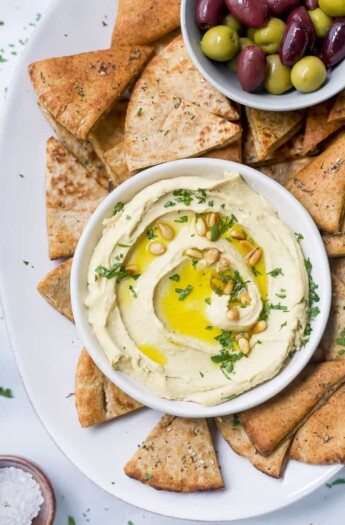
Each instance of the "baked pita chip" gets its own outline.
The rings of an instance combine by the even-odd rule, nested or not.
[[[272,152],[276,150],[286,142],[294,135],[298,132],[304,121],[304,112],[301,111],[271,112],[246,107],[246,112],[248,123],[254,138],[254,144],[257,156],[259,161],[266,159]]]
[[[345,118],[345,90],[342,90],[339,94],[332,108],[328,117],[328,121],[330,122],[340,120],[344,120]]]
[[[142,46],[127,46],[104,50],[84,53],[76,55],[52,58],[33,63],[29,67],[29,74],[34,88],[39,98],[39,102],[51,113],[55,120],[79,139],[86,139],[90,130],[102,115],[107,111],[138,75],[153,52],[153,48]]]
[[[240,127],[236,124],[231,123],[193,104],[186,102],[177,96],[168,96],[164,93],[156,92],[145,80],[139,79],[129,103],[126,120],[125,141],[125,149],[126,159],[129,170],[135,170],[177,159],[199,156],[214,148],[225,146],[236,140],[240,137]]]
[[[345,256],[345,233],[334,234],[322,233],[322,237],[327,253],[330,258],[335,258]]]
[[[306,419],[330,397],[345,381],[345,361],[336,362],[332,361],[323,363],[308,365],[294,381],[278,395],[263,404],[243,412],[239,416],[245,430],[256,449],[264,456],[271,454],[282,442],[289,438],[302,426]]]
[[[136,479],[157,489],[178,492],[196,492],[223,488],[224,486],[206,419],[190,419],[164,415],[148,436],[129,462],[125,465],[124,470],[127,476]]]
[[[44,115],[52,127],[63,146],[73,154],[81,165],[87,170],[98,183],[106,189],[109,187],[109,177],[104,165],[96,153],[91,143],[87,140],[79,139],[58,123],[50,113],[42,104],[38,103],[39,106]]]
[[[116,21],[112,36],[112,46],[123,45],[147,44],[155,41],[166,35],[180,26],[180,10],[181,0],[172,0],[168,3],[164,0],[119,0],[119,4]]]
[[[241,163],[242,161],[242,139],[240,138],[230,144],[229,145],[219,149],[214,149],[208,152],[203,156],[210,158],[226,160]]]
[[[94,425],[100,424],[115,418],[134,411],[144,406],[127,395],[108,379],[106,377],[95,364],[89,355],[85,348],[81,352],[77,367],[75,379],[75,394],[76,406],[80,423],[82,427],[88,427]]]
[[[298,132],[295,136],[291,137],[288,141],[276,150],[269,154],[265,159],[260,161],[255,150],[254,137],[249,127],[244,136],[245,137],[244,144],[244,152],[243,152],[245,164],[258,168],[292,160],[298,159],[303,157],[302,151],[303,147],[304,136],[304,132]]]
[[[90,174],[75,158],[69,151],[52,137],[46,142],[46,202],[49,245],[49,255],[50,259],[69,257],[73,255],[80,236],[88,220],[91,215],[108,194],[106,190],[100,186]]]
[[[345,284],[333,274],[332,277],[332,301],[330,314],[327,326],[317,351],[314,357],[317,361],[326,361],[345,360]]]
[[[228,416],[215,418],[215,422],[218,429],[230,447],[238,454],[243,456],[251,462],[253,466],[262,472],[274,478],[278,478],[282,477],[283,471],[287,461],[288,457],[287,453],[291,443],[290,439],[283,442],[273,453],[266,457],[262,456],[255,448],[248,437],[238,416]]]
[[[280,163],[259,168],[259,171],[273,179],[278,182],[282,185],[285,186],[290,179],[303,168],[309,164],[313,160],[309,157],[294,160]]]
[[[177,36],[181,34],[181,32],[180,28],[179,28],[175,30],[152,43],[153,48],[154,47],[155,51],[155,55],[157,55],[163,51]]]
[[[341,386],[330,398],[325,405],[321,407],[311,416],[297,433],[292,444],[290,451],[290,458],[310,464],[323,464],[345,463],[345,436],[344,425],[345,403],[345,387]]]
[[[344,256],[339,258],[335,258],[330,260],[330,266],[332,274],[335,275],[345,286],[345,260]]]
[[[329,233],[334,233],[338,232],[343,216],[343,211],[345,199],[345,131],[342,131],[326,150],[317,157],[294,177],[287,183],[286,187],[301,203],[307,210],[313,218],[320,229]]]
[[[328,100],[308,109],[303,147],[303,155],[307,155],[312,151],[323,141],[331,135],[341,127],[344,123],[337,121],[327,122],[327,120],[333,100]]]
[[[70,275],[72,262],[71,258],[56,267],[46,275],[44,279],[39,282],[37,289],[44,299],[54,308],[66,317],[73,322],[74,320],[71,304],[70,291]]]

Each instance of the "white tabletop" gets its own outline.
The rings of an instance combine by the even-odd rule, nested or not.
[[[6,326],[0,306],[0,386],[13,389],[14,399],[8,399],[0,396],[0,454],[9,454],[22,455],[39,464],[46,472],[52,481],[57,497],[57,510],[56,525],[67,525],[69,516],[73,516],[77,525],[87,524],[104,525],[127,525],[131,522],[135,525],[171,525],[177,521],[165,518],[141,511],[122,502],[102,491],[80,473],[64,455],[50,438],[38,418],[27,396],[20,377],[6,331]],[[11,77],[22,48],[30,34],[42,17],[51,0],[0,0],[0,111],[5,103]],[[336,485],[331,488],[323,487],[312,495],[285,509],[265,517],[237,522],[243,525],[303,525],[339,525],[344,522],[345,498],[345,485]],[[186,525],[196,522],[178,521]],[[345,472],[341,471],[340,477],[345,477]]]

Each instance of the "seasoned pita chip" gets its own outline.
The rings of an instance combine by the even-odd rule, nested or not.
[[[323,464],[345,463],[345,433],[344,429],[345,399],[345,387],[343,386],[334,393],[324,406],[318,409],[306,422],[298,432],[295,437],[290,450],[290,457],[298,461],[311,464]]]
[[[289,180],[297,173],[303,168],[309,164],[313,160],[307,156],[306,158],[296,159],[296,160],[284,162],[272,165],[259,168],[259,171],[273,179],[283,185],[286,185]]]
[[[314,356],[317,361],[324,361],[345,360],[345,284],[333,274],[332,276],[332,301],[331,310],[327,326],[320,344],[319,348]]]
[[[246,112],[247,118],[254,140],[254,144],[257,156],[259,161],[266,159],[272,152],[276,150],[296,134],[302,125],[304,120],[304,112],[301,111],[271,112],[246,107]]]
[[[37,289],[44,299],[54,308],[73,322],[74,320],[71,304],[70,291],[70,274],[72,262],[71,258],[56,267],[46,275],[44,279],[39,282]]]
[[[223,148],[218,149],[214,149],[208,152],[203,156],[210,158],[226,160],[241,163],[242,161],[242,139],[240,138]]]
[[[39,103],[38,105],[55,132],[60,141],[76,158],[82,166],[84,166],[97,182],[107,190],[109,186],[109,177],[105,168],[102,162],[95,152],[95,151],[90,142],[86,140],[79,139],[58,123],[46,108]]]
[[[122,391],[105,376],[95,364],[89,355],[85,348],[81,352],[77,367],[75,379],[75,394],[76,406],[80,423],[82,427],[87,427],[105,422],[136,410],[143,406]]]
[[[152,43],[152,47],[153,46],[155,50],[155,54],[157,55],[163,51],[177,36],[181,34],[180,28],[179,28],[175,30]]]
[[[332,106],[333,100],[328,100],[308,109],[303,147],[303,155],[307,155],[317,147],[320,143],[331,135],[341,127],[344,123],[337,121],[331,122],[327,122],[327,118],[329,114],[330,108]]]
[[[72,154],[53,137],[46,142],[46,199],[49,252],[50,259],[69,257],[73,255],[80,236],[88,220],[91,215],[109,193],[95,181],[84,167],[79,164]]]
[[[223,488],[224,486],[206,419],[193,419],[164,415],[148,436],[129,462],[125,465],[124,470],[127,476],[136,479],[157,489],[178,492],[196,492]]]
[[[266,457],[262,456],[255,448],[248,437],[238,416],[231,415],[216,418],[215,421],[217,427],[228,444],[238,454],[243,456],[251,462],[253,466],[262,472],[272,477],[277,478],[282,477],[283,471],[288,457],[287,453],[291,443],[290,439],[285,441],[270,455]]]
[[[304,133],[300,132],[291,138],[284,144],[276,150],[269,154],[265,159],[260,161],[256,153],[253,135],[249,127],[244,134],[245,139],[244,142],[244,164],[258,168],[292,160],[298,159],[303,157],[302,151],[304,138]]]
[[[55,120],[79,139],[86,139],[90,130],[98,120],[112,105],[126,89],[129,84],[135,79],[153,52],[153,48],[141,46],[127,46],[104,50],[84,53],[76,55],[52,58],[33,63],[29,67],[29,74],[34,88],[39,98],[39,102],[51,113]]]
[[[119,0],[119,4],[116,21],[112,36],[112,46],[122,45],[147,44],[155,41],[166,35],[180,26],[180,10],[181,0],[172,0],[168,3],[164,0]]]
[[[310,414],[322,405],[345,381],[345,361],[337,362],[330,362],[308,365],[298,377],[286,388],[279,394],[263,404],[243,412],[239,415],[246,432],[256,449],[264,456],[271,454],[284,440],[292,436],[303,424]]]
[[[125,153],[128,166],[131,171],[165,162],[189,157],[198,156],[214,148],[225,146],[236,140],[240,137],[240,127],[206,111],[198,106],[186,102],[179,97],[168,96],[164,93],[156,92],[145,80],[139,79],[129,103],[126,120],[125,141]]]
[[[322,237],[327,253],[329,257],[334,258],[345,256],[345,233],[340,233],[332,234],[322,233]]]
[[[339,94],[332,108],[328,117],[328,121],[330,122],[340,120],[344,120],[345,118],[345,90],[344,90],[339,93]]]
[[[345,286],[345,260],[344,256],[339,258],[335,258],[330,260],[330,266],[332,274],[335,275]]]
[[[314,219],[319,228],[329,233],[338,233],[343,215],[343,211],[345,199],[345,131],[342,131],[326,150],[316,158],[287,183],[286,187],[302,204]]]

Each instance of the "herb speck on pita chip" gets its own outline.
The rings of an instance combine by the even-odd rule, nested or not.
[[[50,305],[69,319],[74,322],[71,304],[70,291],[70,275],[72,262],[72,258],[68,260],[63,262],[48,273],[45,278],[40,281],[37,287],[38,291],[41,295]]]

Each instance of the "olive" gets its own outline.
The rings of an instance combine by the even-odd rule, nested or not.
[[[223,25],[225,25],[235,30],[239,33],[241,32],[242,28],[242,27],[240,23],[236,18],[229,14],[226,16],[223,21]]]
[[[293,21],[295,22],[306,30],[308,37],[308,47],[307,47],[309,51],[314,52],[315,50],[317,40],[315,30],[312,22],[305,7],[301,6],[293,10],[289,15],[287,19],[287,26]]]
[[[254,41],[254,36],[256,29],[254,28],[247,28],[246,34],[247,38],[248,38],[253,41]]]
[[[319,8],[316,9],[312,10],[311,9],[308,13],[312,21],[317,37],[322,38],[326,36],[331,25],[333,21],[330,17]]]
[[[292,88],[291,75],[291,69],[281,63],[280,58],[278,54],[273,54],[266,57],[266,61],[267,65],[266,75],[264,85],[265,89],[270,93],[275,95],[279,95],[284,93]]]
[[[345,0],[319,0],[319,7],[328,15],[332,17],[341,17],[345,16]]]
[[[222,20],[223,14],[224,5],[223,0],[197,0],[196,5],[195,18],[196,16],[196,22],[198,26],[201,30],[207,30],[215,26],[220,24]]]
[[[319,0],[304,0],[304,3],[306,7],[307,8],[311,10],[312,10],[316,9],[319,5]]]
[[[278,17],[285,14],[295,8],[300,4],[299,0],[266,0],[266,2],[271,12],[271,14]]]
[[[224,0],[226,6],[230,12],[239,22],[247,27],[251,27],[256,28],[262,27],[266,25],[269,17],[269,10],[268,6],[264,0]]]
[[[291,81],[295,88],[302,92],[313,92],[320,88],[326,79],[326,67],[320,59],[314,56],[306,56],[294,65],[291,72]]]
[[[247,46],[241,51],[238,62],[238,77],[241,87],[247,92],[252,92],[263,84],[265,78],[266,68],[266,57],[264,52],[258,47],[254,45]]]
[[[226,26],[220,25],[221,26],[216,26],[208,30],[204,35],[201,42],[201,47],[202,51],[207,57],[217,61],[228,61],[236,55],[240,47],[238,34],[235,30]]]
[[[237,72],[238,64],[240,53],[239,53],[229,61],[228,65],[231,71],[236,72]],[[250,46],[254,45],[254,44],[250,39],[245,37],[242,37],[239,39],[240,43],[240,49],[241,51],[247,47]]]
[[[307,32],[304,27],[294,21],[288,23],[286,30],[283,36],[280,44],[279,53],[282,64],[288,66],[292,66],[299,60],[303,57],[306,51],[308,44],[308,36]]]
[[[254,34],[254,43],[260,47],[265,53],[270,54],[275,53],[278,51],[280,43],[286,27],[286,25],[281,19],[277,18],[270,18],[268,24],[264,27],[256,30]]]
[[[345,58],[345,18],[340,18],[334,22],[329,30],[327,36],[323,40],[320,55],[320,57],[326,66],[329,67],[335,66],[338,63]]]

